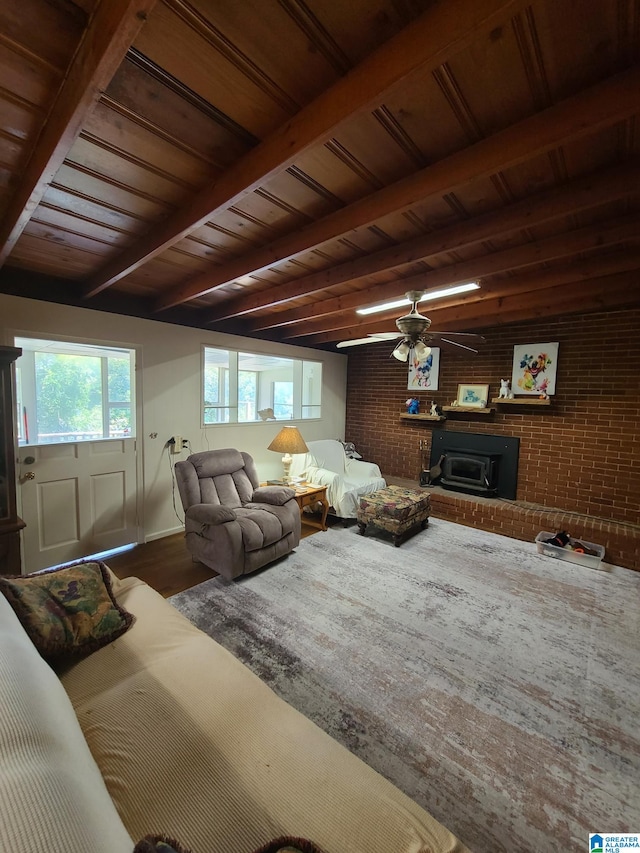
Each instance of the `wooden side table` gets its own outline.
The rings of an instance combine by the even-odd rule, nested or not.
[[[303,483],[295,486],[295,498],[300,510],[303,521],[306,524],[324,531],[328,530],[326,522],[329,506],[326,495],[326,486]],[[302,515],[304,508],[308,506],[312,506],[317,503],[322,503],[322,513],[315,516],[308,514]]]

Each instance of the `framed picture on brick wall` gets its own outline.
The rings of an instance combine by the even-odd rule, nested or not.
[[[487,406],[489,391],[489,385],[485,384],[459,384],[456,401],[458,406],[468,408],[483,408]]]
[[[414,391],[433,391],[438,390],[440,353],[440,348],[434,347],[425,361],[419,361],[415,358],[413,348],[409,357],[408,389]]]
[[[514,352],[511,388],[514,394],[538,396],[545,394],[549,396],[555,394],[556,377],[559,342],[519,345],[514,346]]]

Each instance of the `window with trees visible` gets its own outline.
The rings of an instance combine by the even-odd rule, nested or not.
[[[205,346],[203,350],[203,425],[223,423],[243,423],[273,420],[286,420],[319,418],[321,413],[322,363],[261,354],[219,349]]]
[[[15,345],[22,348],[23,354],[16,362],[18,444],[35,445],[127,437],[135,437],[134,381],[135,355],[133,350],[82,344],[71,342],[24,338],[16,338]]]

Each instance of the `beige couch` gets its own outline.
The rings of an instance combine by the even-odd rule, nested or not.
[[[36,652],[7,602],[0,596],[0,744],[4,761],[0,775],[0,849],[19,853],[88,853],[131,853],[134,842],[149,833],[167,833],[197,853],[249,853],[274,838],[287,834],[309,838],[329,853],[462,853],[466,849],[424,810],[282,700],[225,649],[197,629],[148,586],[137,579],[119,580],[112,578],[117,601],[137,617],[133,626],[121,637],[61,672],[61,683]]]

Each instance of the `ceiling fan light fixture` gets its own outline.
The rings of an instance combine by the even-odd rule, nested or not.
[[[410,345],[406,341],[402,341],[393,349],[392,354],[398,361],[406,362],[408,359],[410,351]]]
[[[428,346],[423,342],[419,340],[414,344],[414,354],[417,361],[421,362],[426,360],[431,353],[431,347]]]
[[[441,344],[478,353],[476,348],[467,345],[483,339],[482,336],[469,333],[447,332],[429,332],[431,325],[431,319],[419,313],[417,306],[425,294],[424,291],[411,290],[406,293],[406,298],[411,307],[410,312],[396,319],[395,324],[400,334],[400,340],[391,353],[397,360],[406,363],[412,354],[413,364],[425,362],[433,352],[429,344],[439,347]],[[390,337],[395,337],[394,333],[375,333],[363,338],[338,343],[337,348],[364,343],[372,343]],[[474,289],[478,286],[474,283],[470,282],[465,285],[459,285],[459,288]],[[460,336],[464,338],[466,344],[459,341]]]

